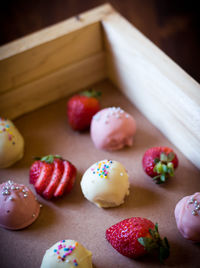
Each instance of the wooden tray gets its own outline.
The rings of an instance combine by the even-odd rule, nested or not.
[[[70,195],[55,203],[40,200],[44,205],[39,218],[33,225],[23,231],[15,232],[0,230],[1,239],[0,254],[2,262],[1,267],[39,267],[45,250],[58,240],[65,238],[77,239],[93,252],[94,266],[98,268],[109,267],[155,267],[160,265],[146,258],[136,262],[117,254],[105,240],[104,234],[107,227],[127,217],[140,216],[159,222],[161,233],[169,237],[172,247],[172,254],[166,265],[177,267],[198,267],[199,247],[183,239],[176,228],[173,212],[176,202],[184,196],[199,190],[199,171],[181,154],[183,153],[196,167],[200,168],[200,88],[198,84],[114,10],[110,5],[105,5],[1,47],[0,52],[0,115],[13,119],[25,138],[26,148],[24,159],[12,167],[0,171],[0,182],[11,178],[18,182],[28,184],[28,172],[32,156],[53,153],[61,154],[76,164],[79,171],[79,175],[74,190]],[[71,131],[66,124],[65,105],[66,97],[78,90],[93,86],[104,91],[103,106],[120,106],[135,116],[138,123],[138,130],[134,147],[113,153],[102,152],[95,149],[87,132],[81,135]],[[98,209],[83,198],[79,184],[82,173],[94,162],[108,157],[122,162],[130,172],[131,193],[124,205],[118,208],[105,210]],[[144,174],[141,167],[141,158],[144,151],[151,146],[164,145],[174,146],[161,134],[159,130],[175,145],[181,163],[175,178],[164,187],[155,186]],[[36,109],[61,98],[62,100],[36,111]],[[94,84],[108,78],[115,86],[107,80],[102,83]],[[59,142],[54,138],[59,132]],[[140,112],[157,128],[153,127]],[[119,93],[119,89],[128,99]]]

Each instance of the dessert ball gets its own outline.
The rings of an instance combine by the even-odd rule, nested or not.
[[[22,229],[28,226],[34,222],[37,218],[39,214],[40,210],[40,206],[31,190],[27,186],[20,184],[15,183],[9,180],[10,181],[0,184],[0,227],[13,230]]]
[[[192,241],[196,242],[200,242],[200,192],[198,192],[190,196],[187,196],[181,199],[177,204],[175,208],[175,215],[177,226],[180,232],[183,236],[185,238]]]
[[[23,157],[24,149],[24,142],[23,138],[17,129],[11,121],[6,119],[0,118],[0,168],[5,168],[10,166],[19,160]]]
[[[43,258],[42,263],[40,268],[58,268],[56,267],[69,268],[76,267],[76,266],[80,268],[92,268],[92,253],[85,248],[79,243],[73,240],[61,240],[55,244],[49,249],[46,252]]]
[[[106,208],[109,207],[113,207],[121,205],[124,201],[125,196],[129,194],[129,184],[128,175],[123,165],[117,161],[111,160],[104,160],[98,162],[94,164],[89,168],[87,169],[82,178],[81,183],[81,188],[85,198],[97,205],[98,207],[102,207]]]
[[[132,146],[133,142],[133,137],[136,131],[136,124],[134,118],[119,107],[112,107],[101,110],[92,118],[91,127],[91,137],[95,145],[98,149],[107,150],[117,150],[122,148],[125,146]]]

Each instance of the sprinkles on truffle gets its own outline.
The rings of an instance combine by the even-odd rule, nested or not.
[[[109,169],[113,162],[110,160],[107,160],[103,161],[96,163],[96,167],[92,167],[91,170],[93,174],[98,174],[100,178],[104,178],[107,179],[108,177],[108,175]]]
[[[13,140],[15,136],[14,135],[12,131],[10,129],[10,124],[7,123],[6,120],[0,117],[0,134],[5,133],[7,133],[9,141],[12,141],[13,146],[15,143]]]
[[[28,193],[25,187],[23,186],[25,185],[17,186],[16,186],[17,184],[10,180],[7,182],[6,182],[5,186],[4,186],[2,191],[1,194],[5,196],[9,196],[8,200],[12,201],[15,199],[12,196],[12,192],[18,190],[22,193],[24,198],[28,197]]]
[[[58,261],[60,261],[68,263],[70,262],[74,264],[74,266],[78,266],[78,263],[76,259],[73,259],[73,261],[69,260],[67,257],[72,254],[72,253],[76,248],[78,246],[78,242],[77,241],[73,247],[72,245],[66,246],[65,244],[66,240],[61,240],[59,244],[56,246],[58,247],[53,250],[55,256],[56,254],[57,256]]]
[[[119,107],[111,107],[107,109],[107,112],[106,117],[104,122],[106,123],[104,124],[108,124],[110,119],[111,121],[112,119],[113,116],[117,118],[118,119],[120,119],[123,114],[125,114],[125,118],[129,118],[129,114],[127,114],[124,110]],[[97,121],[99,121],[101,117],[101,111],[99,112],[93,116],[93,119]]]
[[[192,211],[192,215],[195,216],[199,215],[200,213],[200,202],[198,202],[193,196],[188,202],[189,205],[193,205],[194,207],[194,209]]]

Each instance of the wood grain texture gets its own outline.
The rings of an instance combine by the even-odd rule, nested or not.
[[[102,43],[100,24],[99,22],[104,15],[110,12],[110,5],[105,5],[102,7],[97,8],[92,11],[81,14],[81,17],[71,19],[50,27],[4,46],[0,48],[0,92],[4,92],[12,89],[34,80],[52,72],[67,65],[75,63],[103,50]]]
[[[92,55],[102,50],[102,45],[100,29],[99,22],[86,27],[74,32],[64,35],[64,36],[43,44],[30,49],[25,50],[23,53],[18,53],[0,62],[0,92],[4,92],[12,89],[32,81],[54,71],[67,65],[72,64]],[[32,39],[36,38],[31,36],[29,40],[24,40],[19,44],[15,44],[19,49],[22,45],[24,49],[24,47],[28,46]],[[41,40],[39,36],[43,36],[43,32],[36,34],[38,35],[37,40]]]
[[[58,99],[75,91],[90,85],[108,76],[130,99],[144,114],[157,127],[197,166],[200,167],[200,105],[199,84],[196,82],[130,24],[113,10],[110,6],[106,5],[88,13],[90,18],[79,15],[77,21],[86,21],[81,25],[77,26],[73,19],[64,22],[65,27],[61,28],[61,32],[57,34],[56,27],[51,28],[49,35],[48,29],[36,34],[37,37],[42,36],[41,40],[36,40],[39,46],[30,49],[30,40],[34,40],[34,34],[19,41],[16,50],[22,53],[16,55],[19,59],[19,63],[15,62],[14,69],[20,72],[25,63],[24,71],[28,61],[34,63],[35,56],[31,54],[27,56],[27,60],[23,59],[24,54],[36,49],[43,47],[43,56],[46,52],[49,57],[40,64],[41,68],[37,71],[37,64],[35,68],[38,76],[30,75],[29,79],[18,84],[12,85],[12,89],[1,93],[0,113],[4,116],[14,118]],[[102,30],[98,21],[102,21],[105,37],[107,60],[107,70],[105,66],[104,45],[102,39]],[[61,37],[63,30],[70,33]],[[16,75],[17,79],[23,79],[23,75]],[[25,45],[22,52],[19,43]],[[53,56],[50,48],[56,48]],[[59,43],[57,48],[54,42]],[[28,43],[28,49],[26,50],[26,43]],[[76,26],[70,26],[74,22]],[[68,41],[65,45],[65,37]],[[7,46],[13,47],[13,43]],[[79,42],[85,38],[84,42]]]
[[[199,69],[200,55],[199,51],[200,43],[199,10],[198,5],[198,1],[178,0],[168,1],[170,0],[128,0],[124,1],[120,0],[109,0],[110,4],[117,10],[137,28],[185,70],[195,79],[200,82],[200,67]],[[0,25],[1,31],[0,40],[0,44],[4,44],[11,41],[59,22],[102,4],[109,1],[106,0],[58,0],[54,1],[44,0],[40,1],[30,0],[14,0],[10,1],[2,1],[0,12]]]
[[[123,18],[116,13],[107,17],[103,22],[103,26],[105,33],[105,38],[107,50],[108,76],[150,121],[172,142],[200,169],[200,85],[194,80],[152,43],[139,32]]]
[[[71,94],[76,91],[89,86],[105,78],[106,77],[105,68],[105,52],[100,52],[78,62],[62,68],[48,75],[42,77],[32,82],[26,84],[11,91],[5,93],[0,96],[0,112],[1,116],[6,117],[12,119],[50,103],[63,97]]]

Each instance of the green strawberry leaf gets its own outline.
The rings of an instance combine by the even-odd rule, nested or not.
[[[162,163],[160,162],[158,162],[154,167],[153,171],[159,174],[162,173],[163,169],[162,168]]]
[[[160,180],[156,181],[156,184],[160,184],[164,183]]]
[[[102,95],[101,92],[98,92],[92,89],[89,89],[91,90],[81,92],[80,95],[85,96],[90,98],[91,97],[98,98]]]
[[[141,237],[137,239],[139,240],[138,241],[142,246],[146,247],[146,239],[150,239],[149,238]]]
[[[167,162],[168,161],[168,157],[165,153],[161,153],[160,156],[161,163],[162,162]]]
[[[155,227],[154,229],[149,229],[149,233],[151,234],[153,240],[158,240],[159,238],[158,225],[156,222]]]
[[[156,175],[158,176],[153,177],[153,180],[158,180],[160,177],[160,175]]]
[[[154,239],[155,234],[155,230],[151,229],[149,229],[149,232]]]
[[[54,158],[62,159],[63,158],[59,155],[54,155]]]
[[[173,162],[172,164],[171,162],[167,164],[168,169],[168,173],[170,176],[174,176],[174,167]]]
[[[160,184],[164,183],[167,179],[167,177],[165,173],[160,174],[162,175],[158,175],[152,178],[156,184]]]
[[[163,174],[161,174],[160,178],[161,182],[165,182],[166,180],[166,176],[163,172]]]
[[[148,252],[153,251],[151,250],[157,248],[157,245],[153,239],[148,237],[140,237],[139,239],[138,237],[138,241],[143,247],[144,245],[144,247]]]
[[[173,168],[169,168],[168,171],[168,173],[171,177],[174,176],[174,169]]]
[[[158,180],[160,177],[160,175],[156,175],[158,176],[153,177],[153,180]]]
[[[149,229],[149,233],[150,233],[152,237],[142,237],[138,238],[138,242],[149,252],[154,251],[156,250],[158,253],[160,261],[161,263],[165,262],[163,261],[168,258],[170,254],[170,247],[168,241],[166,237],[162,240],[159,233],[158,228],[158,224],[156,223],[154,229]]]
[[[154,172],[158,174],[157,176],[153,177],[153,181],[154,180],[156,184],[160,184],[165,183],[169,176],[174,176],[174,166],[172,162],[169,162],[169,160],[173,159],[175,156],[173,152],[172,152],[168,154],[168,157],[165,153],[161,153],[160,156],[160,160],[158,163],[158,158],[156,158],[154,159],[154,163],[156,163],[153,169]]]
[[[38,156],[32,158],[35,160],[41,160],[41,157],[36,157]]]
[[[170,152],[167,156],[167,162],[171,162],[175,157],[175,154],[172,152]]]
[[[162,169],[164,173],[167,173],[168,171],[168,169],[167,165],[163,164],[162,165]]]
[[[163,240],[164,247],[168,248],[169,249],[170,248],[168,240],[165,236]]]
[[[163,247],[161,246],[159,249],[159,258],[161,263],[163,263],[163,261],[169,257],[170,253],[169,248]]]
[[[59,155],[48,155],[41,158],[36,159],[38,160],[42,160],[40,161],[48,163],[50,164],[53,163],[53,162],[55,158],[61,159],[63,158]]]
[[[49,156],[45,156],[41,158],[41,161],[44,162],[51,164],[49,163],[53,163],[54,160],[54,156],[52,155],[47,155]]]
[[[167,165],[168,168],[174,168],[174,166],[172,162],[169,162]]]
[[[160,162],[160,159],[159,158],[155,158],[154,161],[155,165],[156,164]]]
[[[156,223],[155,225],[155,229],[158,233],[158,223]]]
[[[160,184],[160,175],[158,175],[152,178],[153,180],[156,184]]]

